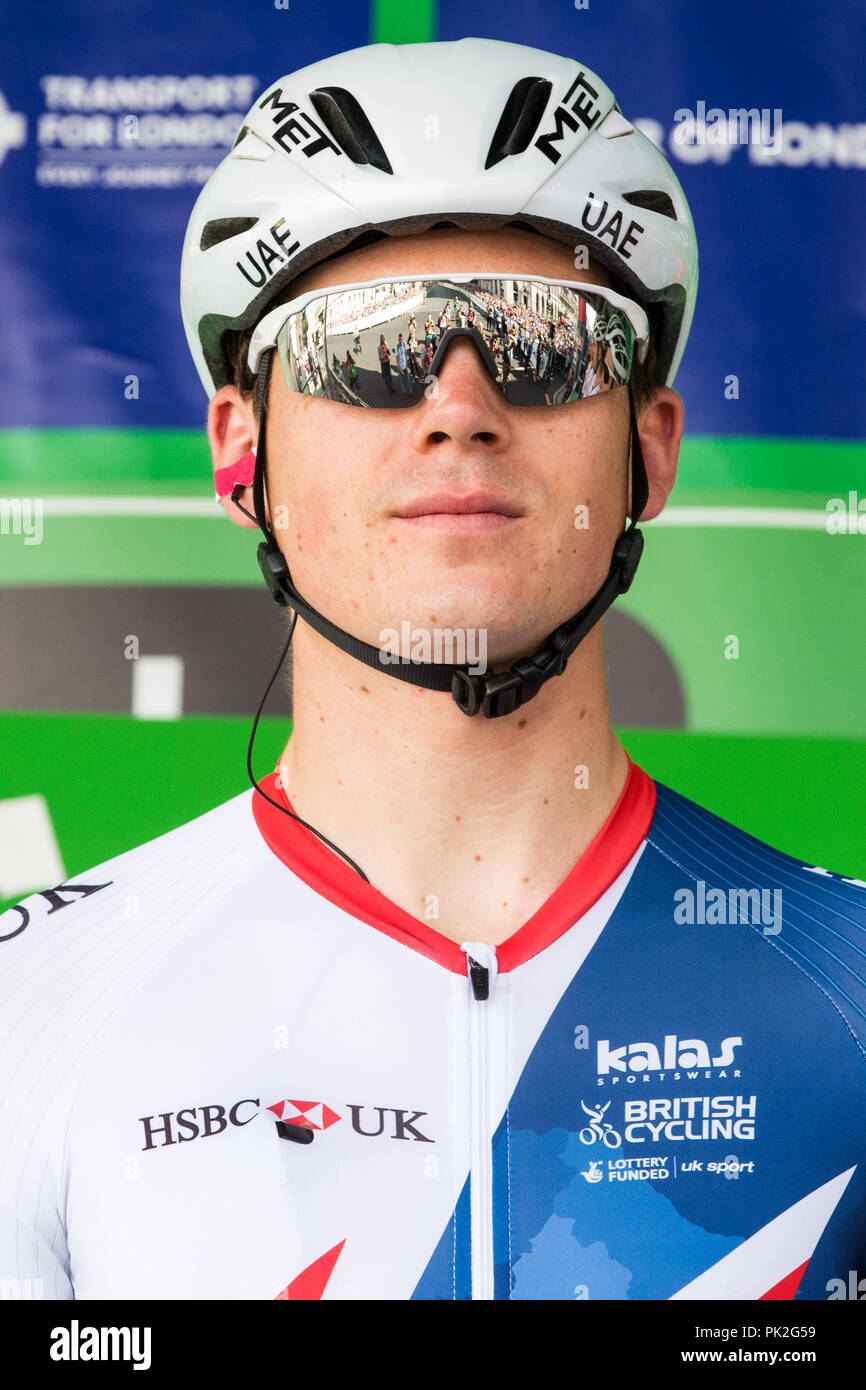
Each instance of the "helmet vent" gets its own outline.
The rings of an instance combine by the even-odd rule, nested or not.
[[[256,225],[258,219],[254,217],[234,217],[210,220],[203,228],[200,241],[200,250],[205,251],[226,240],[242,233]]]
[[[523,152],[528,146],[536,131],[544,113],[553,85],[550,81],[536,76],[528,76],[518,81],[514,86],[505,104],[490,146],[484,168],[488,169],[506,157]]]
[[[310,99],[317,113],[337,143],[354,163],[360,165],[369,164],[387,174],[392,174],[393,170],[383,147],[366,114],[355,96],[346,89],[338,87],[322,87],[310,93]]]
[[[676,220],[677,216],[673,201],[667,193],[661,190],[644,190],[636,192],[621,194],[623,200],[631,204]]]

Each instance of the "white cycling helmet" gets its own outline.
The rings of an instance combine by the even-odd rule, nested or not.
[[[520,226],[588,251],[650,315],[658,381],[672,384],[689,334],[698,280],[697,246],[689,208],[675,173],[657,147],[625,119],[605,82],[575,60],[523,45],[483,38],[466,38],[452,42],[370,45],[329,57],[276,80],[252,106],[230,151],[204,186],[191,213],[181,260],[181,307],[189,346],[208,396],[232,379],[222,335],[252,327],[282,288],[316,263],[385,235],[402,236],[445,226],[474,229]]]

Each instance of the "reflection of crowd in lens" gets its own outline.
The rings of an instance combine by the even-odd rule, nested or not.
[[[606,334],[607,322],[599,315],[591,327],[581,322],[557,321],[472,284],[471,298],[458,295],[429,309],[422,307],[424,322],[419,331],[415,307],[409,309],[405,332],[388,335],[374,325],[363,336],[358,308],[340,317],[328,315],[329,333],[352,330],[352,350],[346,347],[343,358],[332,352],[331,375],[355,395],[364,398],[365,392],[357,363],[367,342],[369,372],[376,368],[369,358],[369,348],[375,344],[375,355],[384,388],[389,395],[412,395],[428,381],[431,364],[441,335],[450,327],[470,327],[478,331],[493,354],[501,387],[517,376],[544,385],[547,395],[560,403],[595,395],[620,383],[613,347]],[[327,394],[319,353],[322,346],[320,329],[316,329],[295,361],[299,390]],[[417,298],[424,282],[405,282],[382,291],[378,287],[369,307],[375,312]]]
[[[612,353],[603,341],[597,341],[585,324],[564,324],[542,316],[530,309],[483,290],[475,290],[476,295],[486,303],[490,333],[489,340],[504,384],[515,365],[520,364],[527,375],[535,382],[553,382],[556,378],[565,382],[565,389],[562,396],[565,401],[597,394],[619,382]]]

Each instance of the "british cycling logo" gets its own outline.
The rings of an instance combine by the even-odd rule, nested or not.
[[[732,1067],[736,1049],[743,1046],[742,1035],[732,1035],[722,1038],[717,1051],[701,1038],[680,1039],[675,1033],[664,1034],[662,1042],[640,1041],[613,1046],[610,1039],[599,1039],[596,1044],[598,1085],[629,1083],[674,1080],[719,1079],[731,1076],[740,1078],[740,1069]]]
[[[580,1143],[590,1146],[599,1143],[610,1149],[618,1149],[623,1142],[634,1144],[754,1139],[757,1097],[740,1095],[705,1095],[631,1099],[623,1100],[622,1133],[606,1118],[612,1099],[602,1105],[588,1106],[581,1100],[581,1108],[590,1120],[579,1132]]]
[[[262,1108],[259,1098],[245,1098],[226,1108],[218,1103],[138,1118],[145,1136],[142,1151],[183,1143],[224,1133],[232,1126],[241,1128],[261,1114],[270,1113],[276,1117],[277,1133],[284,1137],[286,1128],[297,1127],[314,1133],[327,1130],[344,1117],[325,1102],[284,1099]],[[417,1125],[426,1118],[427,1112],[361,1104],[347,1104],[345,1108],[354,1133],[365,1138],[387,1137],[398,1140],[434,1143]]]
[[[619,1148],[622,1142],[622,1137],[604,1117],[612,1102],[608,1100],[604,1105],[589,1107],[581,1100],[581,1108],[590,1120],[590,1124],[579,1131],[579,1138],[582,1144],[590,1145],[599,1142],[612,1149]]]

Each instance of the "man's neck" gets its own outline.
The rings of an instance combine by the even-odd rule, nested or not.
[[[294,640],[294,728],[281,762],[286,792],[294,810],[355,860],[377,890],[401,908],[458,943],[470,938],[500,945],[538,910],[575,865],[609,815],[626,783],[628,758],[609,726],[601,625],[597,624],[571,658],[564,674],[549,681],[527,706],[502,719],[466,718],[446,693],[427,691],[367,669],[299,623]]]

